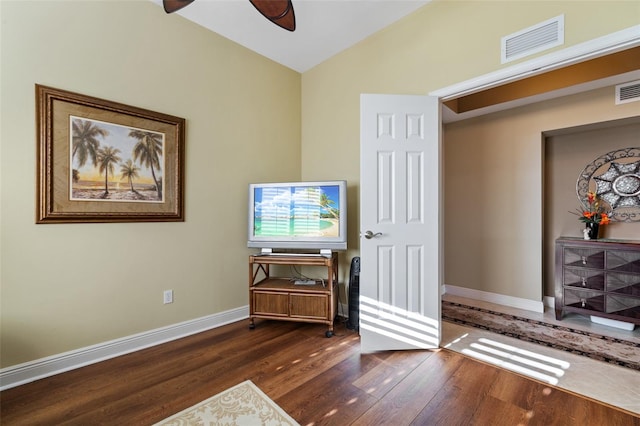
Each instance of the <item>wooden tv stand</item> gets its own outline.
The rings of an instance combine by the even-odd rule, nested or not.
[[[337,305],[336,288],[338,281],[338,255],[334,252],[330,257],[297,255],[249,255],[249,277],[250,329],[255,328],[255,318],[316,323],[323,323],[327,325],[326,337],[333,337],[333,326]],[[287,277],[271,277],[270,272],[270,265],[318,266],[327,268],[327,278],[324,282],[313,285],[297,285]]]

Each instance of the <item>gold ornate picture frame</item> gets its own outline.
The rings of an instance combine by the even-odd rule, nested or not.
[[[184,221],[184,169],[185,119],[105,100],[40,85],[36,85],[37,149],[37,178],[36,223],[137,222]]]

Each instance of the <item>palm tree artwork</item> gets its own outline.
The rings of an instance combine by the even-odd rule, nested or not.
[[[108,184],[108,178],[109,174],[114,175],[114,164],[118,163],[122,159],[117,155],[121,152],[119,149],[109,146],[102,148],[98,151],[97,158],[98,165],[100,173],[104,172],[105,176],[105,190],[104,194],[105,198],[109,195]]]
[[[161,171],[160,163],[159,159],[163,151],[163,145],[161,137],[158,133],[143,131],[134,129],[129,132],[129,137],[139,140],[133,149],[133,159],[140,162],[140,164],[150,168],[156,187],[159,199],[162,199],[162,188],[156,176],[154,167]]]
[[[79,168],[85,165],[89,158],[95,167],[97,164],[97,156],[100,145],[100,138],[105,138],[110,133],[105,129],[88,120],[84,120],[77,118],[72,118],[72,159],[77,159],[77,166]]]
[[[128,179],[129,184],[132,192],[137,193],[133,186],[133,179],[139,177],[140,168],[134,164],[132,159],[128,159],[126,162],[121,164],[121,177],[124,179]]]
[[[73,165],[69,178],[71,189],[71,199],[81,201],[156,202],[163,202],[162,191],[162,176],[157,173],[164,168],[164,135],[153,131],[85,118],[71,117],[70,160]]]

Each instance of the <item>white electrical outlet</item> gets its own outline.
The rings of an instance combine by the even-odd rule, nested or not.
[[[173,290],[165,290],[163,294],[163,302],[164,304],[168,304],[173,303]]]

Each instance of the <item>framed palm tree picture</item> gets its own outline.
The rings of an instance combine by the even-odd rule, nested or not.
[[[36,223],[121,222],[184,221],[184,148],[185,120],[182,118],[36,84],[37,148],[37,174]]]

